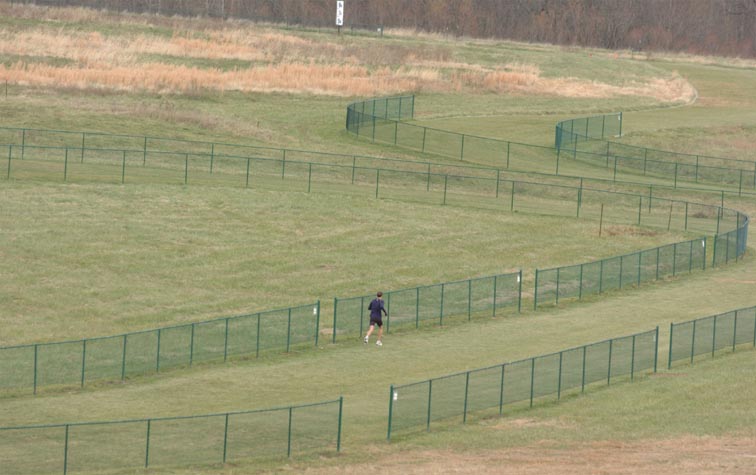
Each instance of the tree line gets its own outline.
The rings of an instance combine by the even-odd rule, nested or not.
[[[505,39],[520,41],[646,51],[668,51],[725,56],[756,57],[756,0],[345,0],[344,26],[362,28],[402,28],[456,36]],[[102,9],[171,15],[235,18],[316,27],[335,27],[336,0],[17,0],[12,2],[54,6],[81,6]]]

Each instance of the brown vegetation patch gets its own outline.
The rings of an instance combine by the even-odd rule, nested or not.
[[[545,441],[524,447],[482,451],[410,451],[388,456],[374,458],[369,462],[338,467],[330,466],[324,469],[306,469],[303,473],[312,474],[344,474],[359,473],[363,475],[393,473],[414,475],[437,474],[480,474],[561,475],[605,474],[626,475],[655,474],[659,475],[686,474],[710,475],[726,473],[732,475],[752,475],[756,466],[756,439],[743,437],[706,437],[684,436],[673,439],[630,442],[614,441],[603,441],[566,445]]]
[[[17,59],[11,64],[0,65],[0,81],[53,89],[66,88],[136,92],[196,94],[206,91],[279,92],[342,96],[388,95],[403,92],[503,92],[593,98],[604,98],[628,95],[652,97],[663,102],[689,102],[696,96],[692,86],[678,75],[618,85],[574,78],[544,78],[537,66],[526,64],[507,64],[493,68],[453,61],[451,48],[444,45],[423,45],[416,47],[390,43],[354,45],[335,39],[313,39],[243,22],[151,17],[123,14],[118,16],[86,9],[67,9],[0,6],[2,15],[63,22],[136,24],[143,28],[157,26],[173,30],[172,37],[148,33],[121,35],[52,27],[44,23],[29,29],[8,28],[0,30],[0,54]]]
[[[656,230],[634,226],[627,226],[614,225],[603,227],[603,233],[609,236],[656,236],[660,233]]]

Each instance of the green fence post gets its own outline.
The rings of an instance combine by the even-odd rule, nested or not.
[[[210,169],[210,174],[214,173],[213,172],[214,160],[214,143],[211,143],[211,150]],[[224,455],[224,464],[225,462],[225,453]]]
[[[509,169],[510,163],[510,148],[511,142],[507,141],[507,150],[506,165],[506,169]],[[559,153],[559,148],[558,151]]]
[[[511,199],[510,202],[510,210],[511,212],[514,210],[514,206],[515,186],[515,181],[512,181]]]
[[[715,353],[716,347],[716,335],[717,319],[717,315],[715,315],[714,318],[713,332],[712,339],[712,357],[713,359]]]
[[[260,341],[261,319],[261,315],[259,312],[257,315],[257,321],[256,342],[256,358],[259,358],[260,346]]]
[[[448,180],[448,175],[445,175],[444,178],[444,186],[443,203],[441,204],[446,205],[447,188]]]
[[[250,165],[250,160],[251,159],[247,158],[246,163],[246,173],[245,184],[245,188],[248,188],[249,186]]]
[[[614,156],[613,159],[614,159],[613,168],[613,181],[616,181],[617,169],[617,165],[618,161],[617,156]]]
[[[504,392],[505,370],[506,364],[502,364],[501,367],[500,393],[499,404],[499,414],[501,415],[503,412]]]
[[[655,331],[655,339],[656,345],[655,343],[654,368],[654,373],[658,372],[657,371],[658,359],[659,327],[657,324]]]
[[[126,157],[126,152],[127,151],[123,150],[122,161],[122,171],[121,184],[124,184],[125,180]]]
[[[634,379],[634,365],[635,353],[636,335],[633,335],[632,340],[631,361],[631,374],[630,372],[632,382]]]
[[[471,312],[472,292],[472,279],[468,280],[468,321],[472,320],[471,319]]]
[[[670,206],[668,218],[668,232],[671,228],[671,224],[672,216],[674,201],[670,201]]]
[[[499,196],[499,191],[500,175],[500,171],[501,170],[497,169],[496,186],[495,198],[498,198]]]
[[[530,395],[530,405],[531,409],[533,406],[534,392],[534,388],[535,362],[535,358],[531,358],[531,379],[530,384],[531,382]]]
[[[689,202],[686,201],[685,204],[685,215],[684,226],[684,230],[687,231],[688,225],[688,216]]]
[[[419,328],[419,317],[420,297],[420,287],[416,287],[416,329]]]
[[[398,121],[396,121],[394,122],[395,126],[394,141],[394,145],[398,144],[397,143],[398,127]]]
[[[424,153],[425,149],[427,127],[423,127],[423,135],[422,142],[421,153]]]
[[[558,400],[560,400],[561,396],[562,371],[563,359],[563,352],[559,352],[559,363],[558,384]]]
[[[224,362],[226,362],[228,357],[228,344],[229,322],[229,318],[226,318],[225,321],[224,343]]]
[[[463,419],[463,424],[467,423],[466,422],[467,410],[468,403],[469,381],[470,372],[469,371],[466,373],[465,394],[464,398]]]
[[[38,344],[34,344],[34,359],[33,372],[34,370],[33,379],[33,394],[35,394],[36,396],[37,391],[38,373],[37,368],[38,370]]]
[[[461,145],[460,156],[460,160],[463,160],[464,152],[465,135],[463,134],[461,134]]]
[[[11,171],[12,151],[12,149],[13,145],[9,145],[8,148],[8,158],[7,175],[7,179],[10,179]]]
[[[311,192],[312,172],[312,162],[311,162],[307,165],[309,165],[308,170],[308,186],[307,193],[309,193]]]
[[[637,270],[637,286],[639,287],[641,284],[641,278],[642,258],[642,252],[637,252],[638,259]]]
[[[356,167],[356,156],[353,156],[352,170],[351,183],[352,184],[354,184]]]
[[[195,331],[195,323],[192,323],[191,325],[190,346],[189,365],[192,366],[193,362],[194,347]]]
[[[222,463],[225,464],[227,460],[227,447],[228,437],[229,417],[229,413],[226,413],[225,416],[224,431],[223,450],[223,454]]]
[[[82,164],[84,160],[85,142],[85,134],[86,133],[82,132],[81,152],[81,162]]]
[[[147,421],[146,436],[146,440],[145,461],[145,468],[148,468],[149,464],[150,443],[151,421],[149,418]]]
[[[332,343],[336,343],[337,323],[337,314],[338,298],[336,297],[334,298],[334,302],[333,309],[334,307],[333,314],[332,336]],[[360,330],[360,336],[362,332]]]
[[[441,285],[441,289],[440,310],[440,323],[441,327],[443,325],[444,307],[444,301],[445,285],[443,282]]]
[[[338,418],[337,439],[337,452],[340,452],[341,444],[342,425],[343,413],[343,396],[339,396],[339,414]]]
[[[700,156],[696,155],[695,175],[695,182],[698,183],[699,175],[699,157]]]
[[[694,320],[693,323],[693,327],[691,343],[690,361],[691,365],[693,362],[695,351],[695,345],[696,325],[696,320]]]
[[[741,169],[739,170],[740,174],[739,183],[739,187],[738,196],[742,196],[742,190],[743,174],[743,170]]]
[[[162,333],[161,329],[158,329],[157,337],[157,341],[156,362],[156,372],[160,372],[160,361],[161,339],[161,333]]]
[[[81,374],[81,385],[82,389],[84,386],[85,376],[85,372],[86,350],[86,344],[87,340],[85,339],[83,340],[82,341],[82,353]]]
[[[378,199],[379,195],[379,185],[380,169],[376,169],[376,183],[375,198]]]
[[[288,353],[290,350],[291,329],[291,308],[288,309],[287,332],[287,339],[286,352]]]
[[[522,312],[521,311],[522,297],[522,282],[523,280],[522,275],[522,271],[520,268],[518,275],[518,313]]]
[[[620,111],[618,119],[619,121],[619,135],[617,136],[621,137],[622,135],[622,119],[623,113],[621,112]]]
[[[582,203],[583,180],[581,176],[580,181],[580,185],[577,192],[577,202],[576,217],[579,218],[580,216],[580,211]]]
[[[293,410],[293,407],[290,406],[288,409],[288,426],[287,449],[287,457],[291,458],[292,435]]]
[[[315,344],[316,348],[318,346],[319,336],[319,332],[320,310],[320,300],[316,301],[316,306],[313,311],[314,311],[316,315],[315,336]]]
[[[587,350],[587,346],[583,346],[582,368],[581,387],[581,392],[584,392],[585,385],[586,363]]]
[[[560,154],[558,149],[557,152],[555,169],[555,174],[558,175],[559,175],[559,162]]]
[[[736,309],[735,313],[734,324],[733,337],[733,341],[732,350],[734,353],[736,344],[737,336],[737,326],[738,316],[738,312]]]
[[[537,310],[538,290],[538,283],[539,271],[540,270],[536,269],[535,277],[534,294],[534,305],[533,307],[534,311]]]
[[[613,340],[614,339],[609,339],[609,350],[608,367],[607,384],[610,384],[611,371],[612,361]]]
[[[122,345],[123,349],[122,354],[121,377],[122,381],[125,380],[126,364],[126,358],[127,352],[126,354],[127,340],[127,334],[123,334],[123,341]]]
[[[583,299],[582,298],[583,278],[584,264],[582,263],[580,264],[579,281],[579,300]]]
[[[560,273],[561,267],[560,267],[558,268],[557,269],[557,274],[555,296],[555,302],[558,306],[559,298],[559,293],[560,277]]]
[[[674,188],[677,188],[678,170],[678,163],[675,163],[674,182]]]
[[[497,292],[497,276],[494,276],[493,287],[493,300],[492,317],[495,317],[496,315]]]
[[[65,424],[65,432],[64,451],[63,474],[67,474],[68,451],[69,441],[69,424]]]
[[[642,205],[642,199],[643,199],[642,195],[639,195],[638,217],[637,225],[639,226],[641,225]]]
[[[188,182],[188,154],[189,153],[185,154],[185,171],[184,184],[186,185]]]
[[[25,143],[26,129],[22,129],[22,141],[21,148],[22,152],[21,153],[21,159],[23,160],[25,156]]]
[[[666,369],[671,369],[672,357],[673,342],[674,328],[674,323],[670,323],[669,349],[668,356],[668,368]],[[658,339],[657,341],[657,348],[658,346]]]
[[[427,429],[425,430],[429,431],[430,429],[431,414],[432,392],[432,383],[433,379],[429,380],[428,400],[427,417]]]

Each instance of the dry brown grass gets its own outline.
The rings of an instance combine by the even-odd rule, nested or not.
[[[537,65],[509,64],[494,69],[452,60],[451,47],[439,46],[411,47],[387,43],[355,46],[341,39],[314,39],[240,21],[230,22],[105,13],[80,8],[64,9],[6,5],[0,6],[0,14],[23,18],[74,23],[112,23],[170,27],[174,33],[172,37],[148,34],[110,35],[42,24],[32,29],[0,29],[0,55],[21,59],[11,65],[0,65],[0,81],[36,87],[191,94],[209,91],[279,92],[342,96],[368,96],[415,92],[450,92],[455,91],[540,94],[570,97],[603,98],[630,95],[651,97],[662,102],[688,102],[696,95],[694,89],[679,76],[619,86],[573,78],[543,78]],[[212,66],[213,61],[235,61],[249,64],[231,69],[222,65]],[[48,58],[65,59],[56,62]]]

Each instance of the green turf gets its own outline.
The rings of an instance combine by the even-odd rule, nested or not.
[[[0,260],[2,345],[104,335],[351,295],[481,276],[522,267],[531,269],[580,262],[682,239],[681,235],[658,231],[649,235],[621,234],[596,240],[597,223],[457,206],[444,207],[317,190],[313,193],[203,186],[39,182],[19,180],[0,182]],[[492,449],[532,444],[545,438],[566,444],[586,441],[649,439],[689,435],[753,434],[753,352],[745,351],[673,370],[677,377],[649,377],[590,391],[585,395],[506,416],[568,421],[559,431],[546,425],[516,430],[497,430],[499,419],[474,419],[466,426],[452,424],[430,433],[384,445],[389,386],[547,353],[660,326],[662,349],[671,323],[752,305],[756,273],[750,253],[743,262],[624,292],[518,316],[387,336],[384,348],[348,342],[254,360],[185,368],[117,383],[99,383],[80,391],[42,391],[37,397],[8,393],[0,405],[3,426],[173,416],[271,407],[345,397],[343,455],[282,462],[245,462],[239,470],[305,470],[308,466],[343,468],[364,460],[365,446],[387,455],[406,451]],[[697,87],[701,99],[691,107],[656,109],[649,99],[595,100],[509,95],[419,94],[417,117],[425,125],[538,144],[549,144],[557,120],[624,109],[626,130],[633,143],[749,159],[754,126],[754,71],[691,64],[633,62],[578,50],[505,44],[496,48],[444,41],[438,46],[469,62],[525,61],[541,64],[548,75],[605,78],[623,69],[645,77],[676,69]],[[191,97],[61,91],[11,85],[0,101],[3,125],[118,132],[416,158],[410,152],[354,139],[342,130],[347,99],[283,94],[210,94]],[[234,473],[235,467],[157,469],[155,473]],[[756,215],[756,202],[728,197],[728,205]],[[703,140],[724,132],[737,140]],[[413,39],[386,40],[414,48]],[[380,41],[368,37],[363,48]]]

